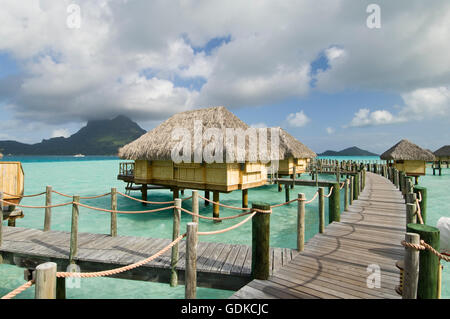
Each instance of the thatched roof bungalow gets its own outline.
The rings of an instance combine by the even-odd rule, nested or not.
[[[318,155],[305,145],[284,130],[280,128],[279,138],[280,137],[279,145],[280,157],[278,173],[280,175],[287,175],[300,174],[305,172],[307,166],[311,159]]]
[[[431,161],[435,159],[434,155],[430,152],[407,140],[403,139],[385,152],[380,156],[381,159],[386,160],[395,167],[399,170],[404,172],[410,176],[416,176],[425,175],[426,171],[426,162]]]
[[[126,145],[119,150],[119,157],[135,161],[133,182],[143,184],[150,184],[166,186],[175,189],[194,189],[223,192],[228,192],[239,189],[245,189],[265,185],[267,178],[267,172],[266,165],[256,161],[252,162],[247,160],[243,163],[235,162],[227,163],[225,159],[226,152],[232,151],[223,144],[223,162],[209,162],[202,157],[199,162],[195,154],[200,155],[210,142],[201,136],[209,129],[216,129],[216,132],[225,137],[228,129],[246,130],[250,127],[242,121],[224,107],[212,107],[177,113],[159,125],[136,140]],[[180,139],[172,139],[172,134],[177,128],[185,131],[179,138],[190,136],[191,140],[184,144],[192,151],[189,157],[184,157],[181,162],[176,163],[172,160],[174,149],[179,148]],[[248,151],[246,147],[246,158],[248,158]],[[197,124],[201,126],[200,131]],[[238,151],[235,146],[234,151]]]
[[[434,154],[436,158],[437,161],[450,161],[450,145],[445,145],[447,146],[444,146],[435,151]]]

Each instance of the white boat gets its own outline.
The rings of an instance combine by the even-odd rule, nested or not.
[[[79,158],[84,157],[86,156],[82,154],[81,154],[77,154],[72,157],[81,157]]]

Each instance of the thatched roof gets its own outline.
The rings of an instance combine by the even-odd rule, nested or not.
[[[219,128],[225,138],[227,128],[247,130],[249,126],[238,118],[223,106],[219,106],[177,113],[153,129],[132,142],[119,149],[119,157],[132,160],[171,160],[171,152],[179,142],[172,139],[172,131],[176,128],[183,128],[190,132],[192,138],[191,145],[192,152],[194,152],[194,121],[202,121],[203,129],[212,128]],[[282,129],[278,127],[280,138],[279,148],[280,154],[280,160],[286,157],[303,158],[310,158],[317,155],[303,144]],[[249,143],[248,138],[246,138],[246,158],[248,158],[248,147]],[[270,131],[268,131],[268,146],[270,154]],[[225,161],[226,145],[224,145],[223,153]],[[203,148],[207,145],[208,141],[203,141]],[[236,155],[236,147],[234,151]],[[195,160],[191,157],[191,161]]]
[[[318,155],[298,140],[284,130],[280,128],[280,159],[288,158],[292,157],[295,158],[312,158]]]
[[[413,160],[432,161],[435,159],[434,154],[430,152],[407,140],[403,139],[381,155],[380,154],[380,158],[384,160]]]
[[[445,145],[447,146],[444,146],[434,152],[434,155],[440,157],[445,157],[450,156],[450,145]]]

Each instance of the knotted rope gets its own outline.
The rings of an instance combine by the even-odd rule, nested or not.
[[[420,240],[420,244],[419,245],[406,242],[405,240],[402,240],[401,243],[404,247],[407,247],[412,248],[418,250],[429,250],[441,260],[443,260],[447,262],[450,261],[450,256],[447,256],[439,252],[431,246],[424,241],[425,240]]]

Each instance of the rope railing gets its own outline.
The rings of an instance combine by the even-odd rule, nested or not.
[[[59,204],[42,206],[32,206],[28,205],[16,204],[5,200],[1,200],[0,198],[0,201],[6,204],[7,205],[20,207],[27,208],[34,208],[38,209],[47,208],[52,208],[65,206],[73,204],[73,202],[68,202]]]
[[[111,195],[111,192],[110,192],[99,195],[89,196],[80,196],[80,199],[94,199],[106,196]],[[74,195],[70,195],[66,194],[53,190],[52,191],[52,192],[65,197],[72,198],[73,196]]]
[[[2,297],[0,299],[11,299],[18,295],[29,288],[34,284],[34,280],[31,280],[18,287]]]
[[[25,195],[14,194],[8,193],[3,191],[3,193],[10,196],[22,198],[26,198],[40,196],[46,194],[46,192],[38,193],[37,194]]]
[[[129,199],[131,199],[138,202],[149,204],[172,204],[176,201],[173,200],[171,201],[159,202],[151,201],[141,200],[125,194],[120,192],[117,192],[117,194],[118,194]]]
[[[94,272],[78,273],[80,272],[57,272],[56,276],[60,278],[66,278],[70,277],[81,278],[89,278],[109,276],[117,274],[137,268],[157,258],[166,252],[179,242],[186,236],[186,232],[185,234],[181,235],[174,240],[169,244],[159,251],[151,256],[144,259],[135,263],[125,266],[109,270]]]
[[[419,245],[406,242],[407,241],[403,240],[401,242],[402,246],[412,248],[418,250],[428,250],[438,257],[441,260],[448,262],[450,261],[450,256],[448,256],[439,252],[423,240],[421,240]]]
[[[253,213],[245,219],[237,224],[221,230],[216,231],[204,232],[197,232],[198,235],[212,235],[224,233],[234,229],[242,225],[251,219],[257,212],[255,212]]]
[[[420,202],[417,198],[416,200],[416,205],[417,211],[416,211],[420,224],[424,224],[423,218],[421,212]]]
[[[188,210],[181,207],[179,209],[184,212],[190,215],[203,219],[219,221],[225,220],[229,220],[237,218],[248,215],[252,213],[251,211],[242,213],[237,215],[225,217],[211,217],[200,215],[201,214],[196,214]]]
[[[94,210],[112,213],[127,214],[133,214],[150,213],[157,212],[170,209],[176,208],[176,206],[169,206],[150,210],[136,211],[128,211],[114,210],[106,209],[95,207],[80,203],[81,202],[73,202],[73,204],[79,205],[79,206]]]
[[[309,201],[305,201],[305,204],[308,204],[315,200],[319,194],[319,193],[317,190],[315,194],[313,197],[313,199],[312,197]]]
[[[323,195],[324,197],[329,198],[331,195],[333,191],[334,187],[333,185],[330,189],[330,191],[328,195]]]

